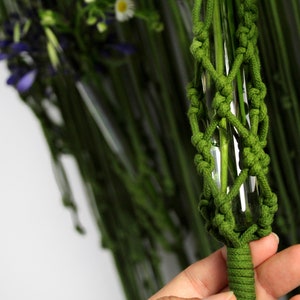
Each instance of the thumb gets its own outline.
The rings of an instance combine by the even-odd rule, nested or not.
[[[224,292],[210,296],[202,300],[236,300],[236,297],[235,297],[233,292],[231,291],[226,291],[228,292]]]
[[[196,298],[198,297],[191,298],[187,298],[172,296],[166,296],[156,299],[157,300],[234,300],[237,298],[233,295],[235,294],[231,291],[226,291],[228,292],[225,292],[210,296],[206,298]]]

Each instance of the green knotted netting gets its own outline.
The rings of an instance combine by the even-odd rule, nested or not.
[[[230,68],[226,73],[217,69],[210,55],[214,40],[210,38],[215,5],[226,5],[226,1],[216,0],[207,0],[204,6],[201,0],[195,0],[193,14],[193,29],[194,37],[191,47],[191,52],[195,60],[195,76],[193,80],[188,86],[187,92],[190,103],[190,108],[188,114],[192,131],[192,142],[197,150],[195,162],[198,171],[204,178],[203,191],[200,202],[200,209],[205,219],[208,230],[219,240],[226,244],[228,248],[228,269],[229,285],[238,299],[255,299],[255,283],[249,242],[270,234],[274,215],[277,209],[277,200],[269,185],[267,177],[270,158],[264,151],[267,140],[268,127],[269,125],[266,105],[264,101],[266,94],[266,88],[262,80],[260,70],[260,63],[257,46],[258,31],[256,24],[258,13],[256,1],[252,0],[241,1],[238,14],[238,24],[235,37],[237,46],[234,51],[234,59],[231,63]],[[221,191],[217,185],[212,175],[216,164],[211,153],[212,138],[224,121],[233,129],[242,148],[240,150],[241,170],[227,192]],[[239,190],[249,176],[255,176],[259,187],[258,203],[260,212],[256,221],[241,231],[236,230],[235,216],[232,207],[232,201],[239,196]],[[249,122],[250,126],[246,126],[232,111],[230,106],[234,96],[235,82],[238,74],[242,69],[247,71],[247,92]],[[209,76],[210,80],[214,82],[215,89],[211,107],[207,108],[205,100],[205,89],[202,84],[201,76]],[[207,109],[213,110],[212,116],[206,126],[201,125],[207,113]]]

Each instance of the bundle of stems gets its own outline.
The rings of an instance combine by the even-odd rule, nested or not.
[[[198,200],[202,190],[201,178],[197,175],[193,161],[194,151],[190,141],[191,136],[187,115],[188,102],[185,95],[185,88],[193,73],[193,64],[189,49],[192,37],[191,14],[193,1],[157,0],[153,1],[145,0],[136,1],[135,16],[124,23],[116,20],[113,9],[115,0],[82,1],[24,0],[20,1],[4,0],[0,2],[0,58],[5,59],[12,75],[7,81],[20,92],[20,98],[28,105],[39,120],[48,143],[58,184],[61,189],[63,202],[72,212],[76,229],[83,234],[84,228],[77,216],[76,195],[72,193],[63,161],[64,157],[70,155],[75,158],[85,186],[88,201],[102,240],[102,245],[112,252],[124,289],[127,299],[145,299],[157,290],[174,274],[166,264],[171,258],[178,271],[195,260],[207,255],[220,245],[206,233],[198,208]],[[260,1],[261,11],[260,38],[264,72],[268,88],[268,105],[272,120],[269,148],[272,161],[272,181],[280,196],[281,206],[277,221],[287,245],[299,240],[297,215],[300,211],[298,158],[300,125],[298,104],[299,90],[297,83],[300,65],[296,47],[299,40],[299,4],[296,0],[287,3],[278,0],[267,2]],[[53,110],[59,114],[59,119],[53,117]]]
[[[279,205],[279,211],[277,215],[276,225],[276,229],[280,234],[282,238],[282,248],[299,242],[299,221],[298,214],[300,207],[299,184],[300,177],[298,159],[300,152],[300,105],[299,101],[300,97],[300,88],[298,83],[300,75],[300,60],[297,54],[300,41],[300,5],[299,1],[292,1],[286,2],[278,1],[274,1],[267,3],[259,1],[261,13],[265,15],[260,18],[260,46],[262,62],[262,69],[268,90],[266,103],[267,103],[270,117],[271,127],[269,135],[268,146],[271,159],[271,179],[273,187],[278,195]]]

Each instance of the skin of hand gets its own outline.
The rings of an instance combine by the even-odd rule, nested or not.
[[[285,295],[296,287],[300,285],[300,245],[295,245],[277,253],[279,239],[276,234],[272,233],[271,234],[259,240],[251,242],[250,245],[255,273],[257,300],[275,300]],[[193,264],[179,274],[171,281],[148,300],[209,300],[232,300],[236,299],[233,293],[228,290],[228,283],[226,267],[226,247],[223,247],[205,258]],[[300,295],[296,295],[290,300],[300,300]]]

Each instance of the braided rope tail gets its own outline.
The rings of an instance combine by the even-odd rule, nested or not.
[[[226,245],[228,250],[227,261],[228,276],[230,289],[234,291],[237,299],[250,300],[256,299],[254,273],[249,242],[270,234],[274,215],[277,209],[277,196],[272,192],[267,179],[268,167],[270,159],[264,151],[266,144],[269,122],[265,103],[266,89],[262,81],[260,71],[260,64],[257,47],[257,27],[255,23],[258,16],[256,0],[242,0],[239,8],[238,17],[239,23],[236,30],[236,41],[234,45],[234,53],[231,65],[227,69],[221,66],[224,59],[224,52],[218,53],[212,59],[211,52],[221,46],[225,48],[222,38],[224,33],[219,25],[221,8],[231,5],[230,11],[235,13],[231,1],[221,0],[195,0],[193,12],[193,28],[194,38],[190,48],[192,54],[195,60],[195,72],[193,81],[187,86],[187,96],[190,101],[190,106],[188,114],[192,132],[192,143],[196,149],[195,162],[197,170],[204,179],[202,195],[200,201],[200,210],[205,220],[207,229],[215,237]],[[257,205],[259,209],[258,216],[249,223],[241,230],[237,228],[236,213],[233,209],[233,202],[239,195],[240,189],[251,176],[255,177],[259,190]],[[230,185],[226,176],[228,165],[227,138],[234,133],[239,145],[240,170]],[[245,92],[248,103],[248,110],[247,121],[231,111],[231,105],[236,97],[234,91],[240,74],[244,74],[246,82]],[[221,141],[221,172],[219,184],[215,179],[216,162],[211,151],[212,141],[217,131]],[[212,98],[211,104],[207,105],[207,97]],[[213,95],[210,86],[215,87]],[[231,15],[227,18],[236,18]]]

